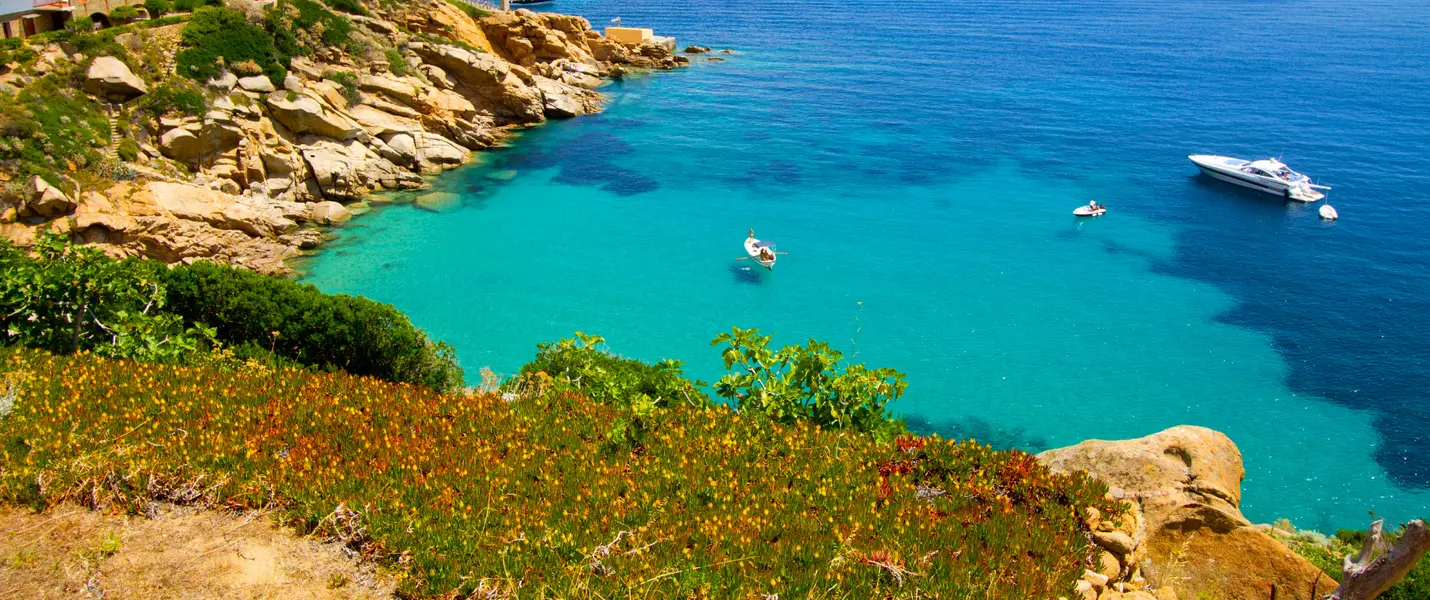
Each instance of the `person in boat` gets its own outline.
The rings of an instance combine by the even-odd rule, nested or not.
[[[1099,206],[1095,200],[1089,202],[1088,208],[1093,211],[1097,210],[1102,207]]]
[[[752,239],[756,237],[752,228],[749,229],[749,230],[749,238]]]
[[[765,261],[770,261],[774,259],[774,255],[768,247],[761,247],[759,254],[760,260]]]

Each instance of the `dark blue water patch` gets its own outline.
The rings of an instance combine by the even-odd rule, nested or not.
[[[1371,411],[1379,440],[1374,456],[1396,484],[1409,488],[1430,488],[1430,364],[1425,355],[1430,302],[1425,296],[1387,288],[1384,282],[1369,283],[1374,277],[1359,266],[1337,267],[1337,257],[1309,245],[1293,250],[1306,254],[1304,259],[1284,260],[1282,244],[1264,229],[1247,229],[1234,223],[1258,222],[1270,215],[1286,218],[1286,207],[1278,205],[1271,195],[1235,192],[1231,197],[1248,202],[1237,209],[1230,203],[1219,203],[1221,213],[1229,217],[1217,227],[1200,227],[1178,235],[1175,259],[1153,265],[1156,271],[1212,283],[1236,297],[1238,305],[1217,316],[1217,321],[1268,333],[1289,368],[1288,387],[1298,393],[1326,398],[1350,409]],[[1247,260],[1258,245],[1264,260]],[[1335,430],[1337,423],[1326,423],[1325,428]]]
[[[730,264],[728,270],[734,283],[748,285],[763,285],[763,280],[760,273],[756,272],[754,268],[740,263]]]
[[[634,150],[628,142],[608,131],[581,128],[579,133],[572,135],[549,136],[530,146],[527,152],[510,155],[500,166],[511,169],[540,169],[555,168],[559,170],[554,180],[564,184],[597,188],[624,197],[655,191],[661,187],[657,181],[636,171],[616,165],[610,158],[631,154]]]
[[[795,163],[789,161],[776,159],[748,169],[745,175],[737,178],[733,178],[732,183],[753,187],[764,185],[796,185],[802,182],[801,167]]]
[[[974,416],[934,422],[920,414],[903,415],[903,420],[912,432],[918,435],[938,435],[943,438],[953,440],[972,439],[997,449],[1018,449],[1033,453],[1044,451],[1051,447],[1047,439],[1029,433],[1026,429],[1002,427],[984,419]]]

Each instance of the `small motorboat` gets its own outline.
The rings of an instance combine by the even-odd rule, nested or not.
[[[744,246],[751,260],[756,262],[765,267],[772,270],[777,258],[775,251],[775,243],[770,241],[760,241],[752,235],[744,241]]]
[[[1338,213],[1335,208],[1328,204],[1320,206],[1319,213],[1320,217],[1325,220],[1338,220]]]
[[[1329,186],[1312,184],[1309,177],[1291,170],[1288,166],[1275,159],[1269,159],[1251,161],[1243,159],[1213,155],[1188,155],[1189,159],[1206,175],[1227,182],[1303,202],[1315,202],[1324,198],[1325,194],[1319,190],[1330,190]]]
[[[1090,204],[1078,207],[1073,212],[1074,215],[1081,217],[1095,217],[1103,215],[1107,210],[1106,206],[1101,204],[1095,205]]]

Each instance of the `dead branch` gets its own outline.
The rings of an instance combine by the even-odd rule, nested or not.
[[[904,577],[919,577],[921,574],[910,571],[896,565],[878,561],[866,557],[861,560],[866,564],[871,565],[882,569],[890,574],[896,582],[898,586],[902,587],[904,583]]]
[[[1357,557],[1346,556],[1344,560],[1344,576],[1340,586],[1323,600],[1373,600],[1400,580],[1413,569],[1421,557],[1430,551],[1430,531],[1422,520],[1414,520],[1405,526],[1404,532],[1390,549],[1377,557],[1377,550],[1385,544],[1382,538],[1383,521],[1376,521],[1370,527],[1367,538]]]

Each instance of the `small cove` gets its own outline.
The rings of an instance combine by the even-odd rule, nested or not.
[[[644,359],[679,358],[693,376],[713,381],[722,366],[708,340],[733,325],[759,327],[785,344],[824,338],[861,361],[908,371],[910,390],[895,408],[945,435],[971,435],[999,446],[1040,450],[1091,438],[1127,438],[1185,422],[1217,428],[1239,443],[1247,466],[1243,509],[1255,521],[1287,517],[1308,528],[1362,527],[1366,509],[1400,520],[1426,512],[1426,313],[1416,311],[1430,290],[1424,238],[1414,233],[1430,216],[1398,191],[1426,185],[1425,157],[1396,151],[1425,136],[1425,64],[1396,51],[1425,47],[1425,9],[1391,2],[1346,9],[1324,2],[1294,2],[1283,26],[1313,34],[1330,17],[1378,33],[1376,50],[1351,35],[1326,48],[1271,36],[1191,6],[978,3],[940,8],[874,3],[880,19],[859,18],[832,4],[696,3],[690,11],[632,4],[571,1],[556,8],[602,23],[615,15],[679,35],[680,41],[737,48],[730,60],[615,83],[607,113],[532,130],[476,165],[441,175],[433,189],[458,194],[461,204],[442,214],[391,204],[355,221],[310,264],[307,279],[325,291],[360,294],[393,304],[431,334],[454,344],[471,377],[482,365],[509,374],[532,356],[536,343],[582,331],[604,335],[616,352]],[[1331,178],[1344,221],[1329,226],[1314,218],[1315,206],[1294,206],[1198,178],[1183,155],[1196,150],[1257,156],[1270,144],[1298,169]],[[1296,71],[1324,78],[1316,97],[1269,95],[1241,71],[1246,49],[1289,58]],[[790,252],[773,273],[751,271],[733,260],[748,227]],[[1395,185],[1372,181],[1336,160],[1382,160]],[[1112,207],[1103,219],[1078,221],[1068,213],[1091,197]],[[1401,56],[1372,73],[1358,67],[1367,56]],[[1345,266],[1331,273],[1312,268],[1331,259]],[[1306,305],[1347,309],[1324,316]]]

